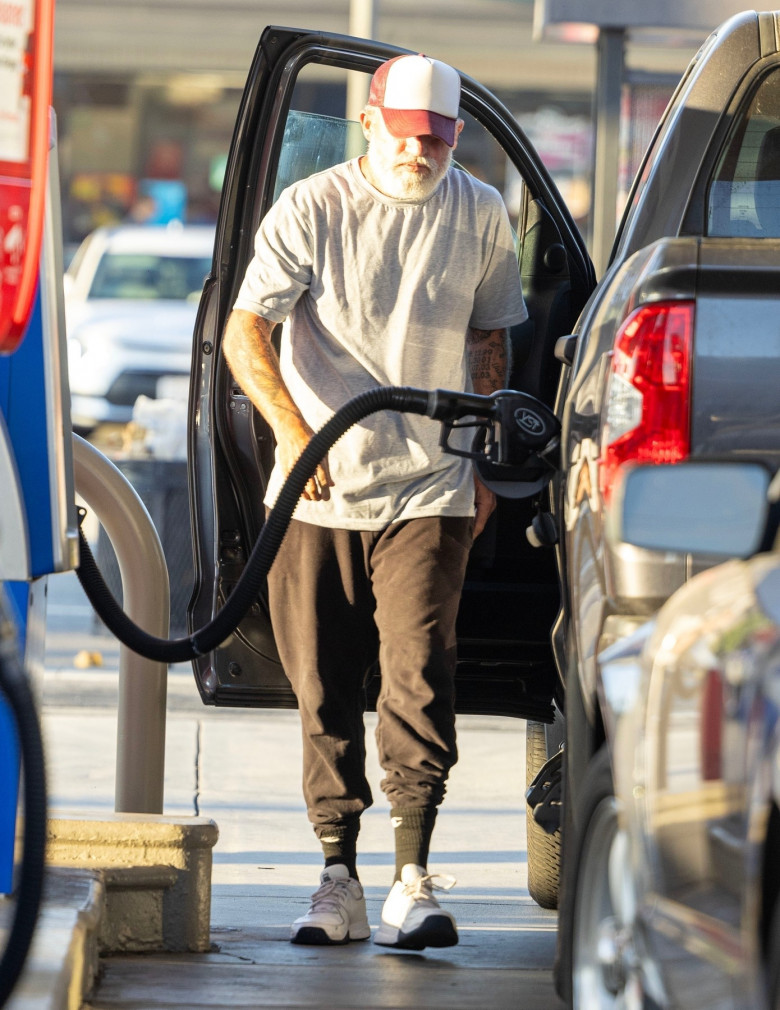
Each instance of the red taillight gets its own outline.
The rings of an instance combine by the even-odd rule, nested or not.
[[[615,338],[608,381],[601,457],[599,461],[599,486],[603,499],[609,499],[617,468],[625,462],[664,463],[680,461],[690,453],[690,365],[695,305],[691,300],[651,304],[639,308],[626,319]]]

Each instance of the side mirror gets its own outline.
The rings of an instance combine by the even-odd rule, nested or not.
[[[697,461],[671,464],[643,465],[621,468],[613,496],[613,508],[608,516],[606,534],[611,543],[625,543],[651,550],[698,553],[727,558],[748,557],[758,550],[766,527],[770,474],[761,464],[746,462],[709,462]]]

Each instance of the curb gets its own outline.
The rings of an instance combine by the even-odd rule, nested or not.
[[[7,1010],[78,1010],[94,984],[99,969],[98,939],[106,901],[106,890],[102,873],[91,870],[47,867],[44,895],[32,944],[22,976],[6,1005]]]

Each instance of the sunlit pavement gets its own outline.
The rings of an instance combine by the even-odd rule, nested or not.
[[[504,718],[464,717],[459,722],[460,756],[436,827],[430,869],[455,875],[457,887],[442,899],[459,920],[460,945],[418,954],[394,952],[367,942],[327,948],[293,946],[288,941],[290,921],[304,911],[322,865],[300,796],[300,740],[297,712],[209,709],[201,705],[189,668],[181,665],[169,675],[165,814],[210,816],[219,826],[220,838],[214,851],[212,899],[212,952],[204,955],[130,955],[105,958],[103,975],[88,1008],[202,1007],[449,1008],[551,1010],[562,1005],[554,995],[551,976],[557,916],[538,908],[526,891],[524,785],[525,739],[523,722]],[[60,576],[50,588],[50,636],[42,711],[49,770],[51,813],[58,817],[113,810],[116,722],[116,648],[94,625],[73,576]],[[367,717],[370,779],[376,804],[362,819],[359,870],[366,890],[370,923],[375,926],[392,877],[391,831],[372,739],[374,716]],[[74,669],[73,658],[87,650],[104,665]]]

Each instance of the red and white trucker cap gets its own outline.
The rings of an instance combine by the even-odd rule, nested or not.
[[[372,78],[368,104],[380,108],[387,129],[394,136],[400,138],[427,135],[434,135],[452,148],[455,142],[460,94],[460,77],[457,71],[445,63],[420,55],[403,55],[385,62],[377,69]]]

